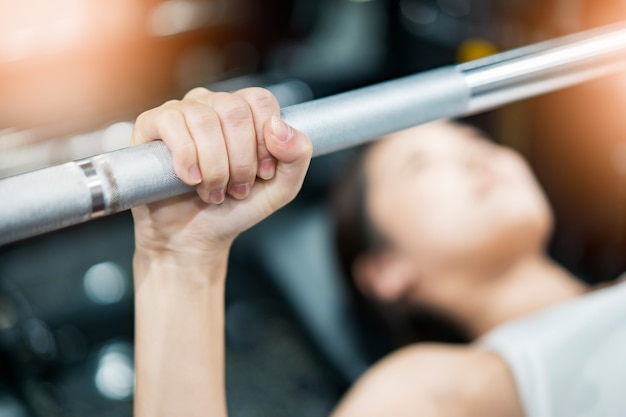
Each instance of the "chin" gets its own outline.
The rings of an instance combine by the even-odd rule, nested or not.
[[[491,200],[491,211],[492,219],[496,219],[500,218],[500,222],[504,224],[510,223],[510,227],[523,226],[529,227],[531,230],[538,229],[543,230],[545,234],[551,233],[553,219],[552,212],[547,200],[541,191],[536,187],[517,187],[505,190],[499,197]]]
[[[500,261],[507,262],[529,254],[543,252],[552,231],[553,220],[551,211],[544,199],[531,198],[527,195],[518,195],[517,198],[512,198],[493,206],[491,211],[482,214],[483,233],[476,236],[474,256],[489,258],[499,263]]]
[[[518,257],[522,257],[529,254],[544,252],[548,240],[552,232],[552,217],[549,210],[539,208],[532,211],[520,212],[514,213],[518,215],[508,218],[505,224],[502,224],[501,232],[494,243],[495,248],[505,249],[511,256]]]

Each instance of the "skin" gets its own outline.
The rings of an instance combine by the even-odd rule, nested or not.
[[[366,209],[372,222],[391,244],[388,250],[378,254],[367,254],[356,262],[354,275],[361,290],[379,302],[431,305],[457,319],[476,338],[502,323],[583,293],[586,289],[581,283],[545,256],[545,246],[552,229],[552,215],[546,199],[524,160],[513,151],[485,140],[473,129],[448,122],[438,122],[397,133],[374,145],[366,157],[365,172],[367,187]],[[546,290],[537,294],[536,287]]]
[[[179,101],[171,101],[138,117],[131,141],[135,145],[158,139],[163,140],[171,150],[177,175],[187,184],[196,186],[196,193],[133,209],[136,243],[134,259],[135,286],[136,416],[227,416],[224,385],[224,291],[228,253],[236,236],[289,202],[299,191],[311,158],[312,148],[309,138],[280,121],[278,103],[268,91],[250,88],[229,95],[196,88]],[[423,129],[399,133],[375,146],[366,157],[367,210],[375,224],[393,245],[383,253],[362,257],[355,265],[357,283],[364,292],[380,302],[428,302],[458,316],[477,337],[500,323],[579,294],[582,288],[541,254],[552,222],[546,202],[524,164],[515,155],[440,123]],[[418,345],[397,351],[373,367],[341,401],[334,415],[339,417],[396,416],[523,416],[512,378],[505,363],[496,355],[473,346]],[[437,136],[438,141],[414,140],[419,136]],[[548,289],[543,296],[536,296],[537,284]]]
[[[172,151],[176,174],[188,184],[196,186],[197,193],[133,209],[136,245],[134,260],[136,311],[136,379],[135,416],[226,416],[224,388],[224,290],[228,252],[235,237],[291,200],[300,188],[310,161],[312,146],[307,137],[283,124],[279,118],[279,105],[269,92],[259,89],[246,89],[234,94],[214,93],[204,89],[195,89],[182,100],[169,102],[140,116],[137,120],[131,142],[137,145],[160,137]]]
[[[585,293],[589,289],[545,256],[545,246],[552,229],[552,216],[547,201],[526,163],[513,151],[484,140],[475,130],[448,122],[438,122],[394,134],[372,146],[365,157],[364,168],[366,180],[366,211],[372,223],[389,244],[387,250],[364,254],[353,264],[353,276],[359,289],[374,301],[383,304],[428,305],[454,318],[476,339],[500,325]],[[506,363],[498,356],[482,349],[478,343],[465,346],[427,345],[412,346],[394,353],[373,368],[353,387],[337,409],[336,415],[341,417],[386,415],[463,416],[524,416],[514,382]]]

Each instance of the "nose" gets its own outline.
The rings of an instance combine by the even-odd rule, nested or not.
[[[463,159],[462,164],[465,170],[470,173],[478,173],[482,174],[486,173],[491,170],[489,160],[490,159],[483,154],[473,153],[468,153]]]

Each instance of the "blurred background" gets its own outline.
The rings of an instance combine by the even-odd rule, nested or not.
[[[139,113],[202,85],[226,91],[253,85],[268,86],[284,106],[451,63],[478,58],[499,51],[626,19],[626,0],[20,0],[0,0],[0,178],[124,147],[128,142],[133,120]],[[133,368],[132,220],[127,212],[77,227],[0,247],[0,417],[77,416],[132,416]],[[240,237],[232,253],[226,297],[227,391],[231,416],[325,416],[349,385],[374,358],[362,345],[335,263],[326,205],[329,186],[349,151],[314,160],[302,193],[291,206]],[[556,213],[557,229],[550,249],[554,258],[591,284],[614,279],[626,268],[626,122],[626,76],[619,75],[499,109],[471,120],[499,141],[519,150],[529,160],[546,191]]]

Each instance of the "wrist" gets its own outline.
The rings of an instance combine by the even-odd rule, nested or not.
[[[153,243],[145,244],[136,239],[135,250],[134,256],[137,261],[161,264],[181,268],[206,265],[207,266],[214,264],[216,260],[227,259],[232,245],[232,241],[207,244],[203,244],[202,247],[193,244],[183,245],[178,244],[174,245],[158,245]]]
[[[157,250],[137,245],[133,261],[135,276],[135,285],[137,286],[147,280],[168,280],[172,277],[176,278],[177,285],[183,285],[189,283],[199,284],[220,282],[225,280],[230,246],[221,246],[202,251]]]

